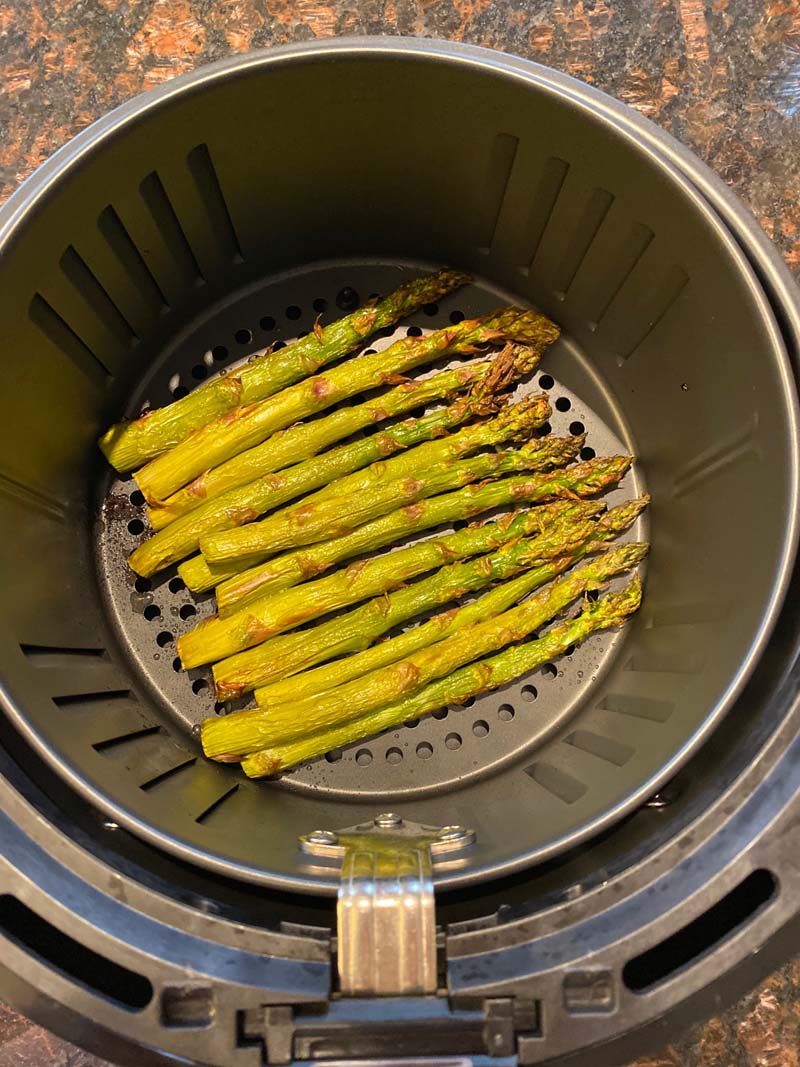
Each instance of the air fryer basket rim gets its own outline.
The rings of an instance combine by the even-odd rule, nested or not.
[[[63,173],[76,166],[127,123],[158,107],[171,97],[241,72],[333,54],[368,57],[381,54],[439,60],[466,66],[488,67],[555,95],[562,95],[613,127],[676,182],[710,221],[739,263],[755,291],[758,284],[737,241],[695,185],[690,184],[674,161],[691,162],[709,189],[727,199],[740,228],[770,258],[772,288],[796,311],[798,298],[788,283],[790,276],[762,232],[721,182],[670,136],[599,91],[542,66],[478,47],[403,38],[347,38],[283,47],[221,61],[174,80],[131,100],[92,125],[61,149],[15,192],[0,213],[0,247],[13,238],[14,231],[48,194]],[[797,410],[794,379],[780,341],[780,332],[762,299],[775,350],[780,352],[780,370],[785,396],[791,400],[792,452],[791,479],[791,521],[785,533],[779,576],[755,639],[713,716],[708,718],[655,777],[645,783],[622,804],[587,825],[569,840],[571,845],[594,834],[637,806],[665,780],[671,777],[710,733],[741,691],[770,636],[792,570],[797,540],[797,486],[798,476]],[[97,788],[61,764],[58,771],[102,809],[137,834],[183,858],[230,875],[233,864],[206,855],[147,826],[136,814],[112,804]],[[334,891],[336,883],[300,878],[283,880],[243,865],[232,870],[236,876],[304,892]],[[5,693],[5,701],[17,727],[43,756],[53,763],[54,755],[28,727]],[[480,880],[486,873],[477,869],[441,878],[438,884],[449,888]],[[524,854],[497,873],[507,874],[551,854],[552,849],[532,857]]]

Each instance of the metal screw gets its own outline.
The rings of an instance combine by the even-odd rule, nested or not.
[[[324,830],[316,830],[307,835],[307,840],[309,844],[318,845],[336,845],[338,842],[338,835],[332,831]]]
[[[115,822],[110,820],[103,821],[103,828],[109,831],[115,831],[119,829],[119,825]]]
[[[452,826],[445,826],[438,834],[439,840],[444,841],[456,841],[463,840],[467,835],[467,831],[461,826],[454,825]]]
[[[385,829],[398,828],[403,825],[403,819],[395,813],[383,813],[374,818],[374,824],[379,828]]]

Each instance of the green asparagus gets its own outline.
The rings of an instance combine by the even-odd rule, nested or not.
[[[646,555],[647,544],[633,542],[612,548],[554,582],[526,601],[494,617],[468,627],[399,661],[380,668],[326,692],[298,702],[265,709],[249,710],[205,721],[200,728],[204,754],[215,759],[233,761],[260,749],[326,730],[365,715],[395,701],[418,692],[431,682],[444,677],[461,667],[509,644],[523,640],[587,591],[600,588],[611,578],[636,566]]]
[[[171,496],[161,505],[148,508],[148,518],[154,530],[162,529],[175,519],[228,490],[245,485],[262,476],[308,459],[335,443],[371,425],[395,417],[444,397],[451,398],[463,390],[481,388],[488,399],[533,370],[540,358],[539,353],[526,347],[508,345],[492,359],[460,366],[426,379],[405,381],[386,393],[356,406],[338,410],[326,417],[295,425],[274,434],[263,443],[202,474],[189,485]]]
[[[246,757],[242,762],[242,769],[252,778],[273,775],[333,750],[403,724],[450,704],[461,704],[488,691],[500,688],[553,660],[598,631],[623,625],[641,603],[641,581],[636,575],[622,591],[608,593],[593,603],[586,603],[578,617],[553,625],[544,636],[461,668],[444,678],[438,679],[412,696],[404,697],[361,718],[291,741],[283,741]]]
[[[485,391],[480,380],[467,396],[459,398],[447,408],[397,424],[378,434],[349,443],[277,473],[269,473],[244,486],[231,489],[176,520],[139,546],[129,558],[129,565],[138,574],[148,576],[196,551],[203,535],[249,522],[266,512],[322,486],[336,485],[342,476],[400,450],[438,436],[475,415],[490,413],[496,408],[496,398]]]
[[[202,555],[211,564],[234,562],[241,559],[251,563],[269,553],[338,536],[397,508],[480,479],[521,470],[546,470],[553,466],[551,449],[546,440],[529,442],[515,452],[482,454],[462,461],[458,458],[482,447],[526,438],[550,416],[551,409],[544,396],[526,398],[487,421],[468,426],[456,433],[419,446],[407,454],[385,462],[379,461],[363,471],[335,483],[328,483],[322,491],[289,507],[239,529],[216,532],[199,538]]]
[[[509,576],[522,566],[534,566],[531,555],[534,550],[537,559],[565,554],[571,545],[590,535],[589,519],[604,508],[601,503],[560,501],[477,527],[468,539],[457,535],[456,544],[469,541],[474,553],[494,552],[469,561],[451,563],[429,577],[410,586],[368,602],[345,615],[323,623],[311,629],[280,635],[214,665],[213,672],[217,696],[221,700],[237,697],[258,686],[294,675],[290,682],[302,682],[309,676],[298,673],[326,660],[364,649],[381,635],[407,619],[482,586]],[[337,661],[344,666],[355,657]],[[274,687],[269,685],[270,698]]]
[[[100,438],[99,445],[109,462],[119,471],[127,471],[178,444],[191,432],[237,406],[264,399],[316,371],[322,366],[353,350],[372,334],[471,280],[468,275],[444,269],[434,276],[405,283],[387,298],[350,314],[324,328],[315,330],[279,351],[268,352],[249,363],[239,372],[219,377],[199,387],[187,396],[164,407],[150,412],[133,421],[114,425]]]
[[[180,575],[193,592],[203,592],[217,585],[217,606],[221,615],[225,616],[248,605],[267,593],[285,589],[322,574],[335,564],[444,523],[469,519],[494,508],[526,503],[535,504],[554,496],[587,497],[602,491],[622,477],[625,469],[598,467],[591,463],[570,468],[566,485],[558,475],[548,479],[534,478],[524,475],[487,483],[470,485],[461,490],[420,501],[409,507],[398,509],[341,537],[278,556],[239,573],[238,564],[233,564],[227,573],[223,567],[211,568],[199,555],[179,567]],[[576,457],[583,443],[583,435],[562,440],[560,462],[563,467]]]
[[[396,588],[411,578],[452,560],[457,537],[471,534],[472,530],[463,530],[444,539],[427,540],[381,557],[356,562],[331,575],[303,585],[301,589],[290,589],[262,597],[246,608],[226,618],[211,617],[178,639],[178,651],[185,669],[217,661],[328,612]],[[575,484],[606,486],[615,478],[620,478],[630,464],[632,457],[612,457],[589,461],[574,470],[592,468],[592,478],[577,481],[566,472],[537,476],[543,493],[550,498],[573,497]]]
[[[533,311],[521,313],[518,308],[509,308],[477,320],[464,320],[458,324],[422,337],[407,337],[383,351],[349,360],[320,375],[299,382],[265,400],[237,408],[197,429],[173,449],[157,457],[136,473],[135,478],[146,500],[151,504],[166,500],[173,493],[205,471],[262,442],[274,432],[365,390],[384,384],[389,377],[433,361],[445,355],[473,353],[484,345],[497,341],[516,341],[530,344],[540,351],[558,336],[558,330],[547,318]]]
[[[256,690],[257,703],[263,707],[299,700],[321,693],[400,659],[480,620],[498,615],[587,555],[598,552],[633,523],[648,501],[644,497],[613,509],[599,521],[559,522],[543,537],[507,546],[478,560],[452,565],[413,587],[392,593],[383,618],[380,601],[372,601],[356,611],[364,613],[364,620],[357,628],[358,638],[347,642],[348,624],[354,625],[353,613],[340,620],[342,632],[334,651],[316,655],[316,662],[363,648],[363,652],[287,678],[288,671],[281,669],[281,680]],[[367,647],[376,637],[415,614],[493,581],[508,578],[523,567],[528,568],[521,575],[492,590],[470,604],[450,610],[387,641]],[[214,676],[219,691],[218,677],[231,677],[227,665],[237,656],[214,666]],[[320,627],[308,632],[308,644],[316,649]],[[426,586],[438,587],[443,595],[429,601]],[[238,655],[244,657],[260,652],[273,642],[269,642]],[[224,690],[218,699],[228,699],[238,693]],[[448,585],[458,590],[447,597]],[[369,624],[376,615],[378,622],[370,629]],[[275,668],[265,657],[261,664]],[[457,584],[459,573],[462,579],[461,590]]]

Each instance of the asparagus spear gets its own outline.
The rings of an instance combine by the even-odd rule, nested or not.
[[[284,549],[337,536],[397,508],[480,479],[521,470],[545,470],[553,466],[553,450],[546,441],[530,441],[516,452],[487,454],[459,461],[458,457],[486,446],[527,437],[550,416],[551,410],[545,397],[526,398],[487,421],[466,427],[457,433],[419,446],[407,454],[386,462],[380,461],[363,471],[335,483],[329,483],[315,495],[243,528],[213,533],[200,538],[200,549],[210,563],[226,563],[249,557],[248,562]]]
[[[564,522],[556,524],[546,537],[506,547],[490,555],[468,563],[451,565],[414,587],[391,594],[387,610],[390,622],[364,634],[364,639],[347,642],[346,635],[355,622],[354,612],[340,620],[342,632],[334,650],[316,658],[316,662],[363,648],[363,652],[287,678],[286,656],[281,656],[281,680],[256,690],[257,703],[263,707],[300,700],[326,691],[378,668],[397,661],[474,623],[501,613],[587,555],[599,551],[634,522],[648,501],[642,497],[614,509],[598,521]],[[527,568],[524,573],[485,594],[472,603],[448,611],[389,640],[367,648],[369,643],[392,626],[438,603],[423,597],[429,583],[446,583],[446,572],[464,571],[463,592],[479,588],[491,581],[509,577],[523,566]],[[268,642],[214,666],[214,678],[229,677],[227,665],[236,659],[260,653],[273,643]],[[416,590],[423,607],[403,613],[395,610],[395,601],[409,600]],[[355,611],[364,613],[367,623],[380,611],[380,601],[372,601]],[[322,625],[308,632],[308,644],[315,648]],[[225,690],[220,700],[239,694]],[[274,669],[274,664],[264,657],[261,663]],[[278,642],[297,635],[285,635],[272,640]],[[486,572],[490,575],[483,581],[479,580]]]
[[[458,366],[427,379],[405,381],[390,391],[356,406],[342,409],[308,423],[300,423],[274,434],[263,443],[204,473],[164,502],[148,509],[148,517],[154,530],[160,530],[177,518],[227,490],[245,485],[259,477],[310,458],[334,443],[366,427],[402,414],[468,388],[481,389],[487,399],[533,370],[540,358],[539,353],[526,347],[509,345],[490,360]]]
[[[340,571],[314,582],[304,584],[301,590],[290,589],[262,597],[246,608],[226,618],[212,617],[178,639],[178,651],[185,669],[216,661],[264,641],[269,637],[344,606],[395,589],[409,579],[452,560],[455,545],[474,544],[473,530],[467,529],[440,540],[428,540],[384,556],[354,563]],[[631,462],[630,456],[593,460],[594,472],[606,474],[605,483],[598,477],[594,483],[609,484],[613,471],[620,478]],[[548,496],[572,496],[574,491],[567,471],[553,476],[538,476],[543,480],[550,477]]]
[[[248,756],[242,762],[242,769],[252,778],[276,774],[304,761],[318,757],[332,750],[403,724],[449,704],[460,704],[487,691],[499,688],[553,660],[597,631],[623,625],[641,603],[641,581],[636,575],[622,591],[608,593],[594,603],[587,602],[578,616],[553,626],[544,636],[461,668],[444,678],[438,679],[412,696],[404,697],[363,717],[296,740],[279,743]]]
[[[611,578],[636,566],[644,558],[648,545],[634,542],[615,547],[557,580],[523,603],[499,615],[468,627],[404,659],[378,669],[319,695],[294,703],[240,712],[203,722],[200,735],[206,756],[224,761],[234,761],[250,753],[272,745],[311,735],[363,716],[405,696],[414,695],[431,682],[444,677],[461,667],[509,644],[521,641],[587,591],[600,588]]]
[[[258,599],[266,593],[285,589],[317,576],[339,562],[385,546],[403,538],[444,523],[468,519],[494,508],[525,503],[538,503],[549,498],[562,496],[587,497],[602,491],[622,477],[626,468],[602,464],[599,468],[593,461],[570,468],[566,485],[558,475],[547,478],[519,476],[477,485],[473,484],[455,492],[420,501],[409,507],[396,510],[343,536],[279,556],[239,573],[237,564],[231,565],[232,575],[220,567],[212,568],[199,556],[179,567],[179,573],[191,590],[202,593],[217,584],[217,602],[220,615],[228,615]],[[566,465],[580,451],[584,438],[579,436],[562,440],[561,465]]]
[[[604,508],[600,503],[561,501],[478,527],[474,538],[455,538],[456,543],[468,541],[475,553],[497,549],[493,554],[465,562],[454,562],[409,587],[382,596],[314,628],[281,635],[215,664],[213,671],[218,700],[230,699],[265,683],[286,678],[326,660],[363,649],[382,634],[415,615],[497,580],[508,577],[522,566],[534,567],[532,551],[538,560],[564,555],[571,546],[590,535],[589,519]],[[309,677],[303,673],[290,681],[299,683]],[[343,665],[357,657],[337,661]],[[274,686],[269,686],[270,700]]]
[[[202,385],[187,396],[164,407],[150,412],[131,422],[114,424],[100,439],[99,446],[110,463],[119,471],[127,471],[179,443],[192,431],[238,406],[266,398],[316,371],[322,366],[353,350],[371,335],[427,303],[432,302],[469,281],[470,277],[457,271],[443,270],[432,277],[417,279],[405,283],[384,300],[356,311],[321,329],[313,331],[277,352],[268,352],[249,363],[238,373],[222,376]]]
[[[402,373],[446,355],[475,352],[483,345],[500,340],[511,340],[530,344],[540,351],[558,335],[558,330],[547,318],[533,311],[522,313],[516,308],[509,308],[480,319],[468,320],[423,337],[408,337],[379,352],[342,363],[326,373],[306,379],[265,400],[243,406],[218,417],[195,431],[174,448],[151,461],[135,475],[139,488],[150,503],[162,501],[203,472],[260,443],[274,432],[365,390],[384,384],[390,375]]]
[[[279,473],[269,473],[244,486],[231,489],[177,520],[138,547],[129,557],[129,564],[136,573],[148,576],[195,551],[203,535],[249,522],[260,515],[318,487],[336,483],[343,475],[399,450],[440,435],[474,415],[489,413],[496,407],[497,399],[482,388],[483,382],[479,380],[474,390],[445,409],[395,425],[380,433],[339,447]]]

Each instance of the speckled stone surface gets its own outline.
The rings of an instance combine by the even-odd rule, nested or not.
[[[800,0],[296,0],[0,0],[0,200],[56,149],[100,115],[140,91],[224,55],[285,42],[344,34],[401,34],[462,40],[534,58],[598,86],[655,120],[695,150],[746,201],[796,272],[800,272]],[[787,965],[725,1013],[683,1035],[635,1067],[797,1067],[800,1056],[800,961]],[[101,1062],[0,1006],[0,1067],[101,1067]]]

